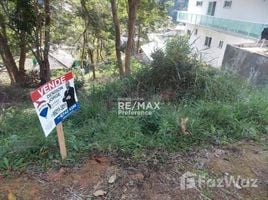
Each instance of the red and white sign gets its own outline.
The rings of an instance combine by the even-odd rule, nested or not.
[[[49,82],[43,85],[31,93],[31,97],[45,135],[48,136],[55,127],[66,118],[71,114],[76,111],[79,107],[74,85],[74,77],[72,72],[68,72],[67,74]]]

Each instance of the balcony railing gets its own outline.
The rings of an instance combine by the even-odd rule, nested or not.
[[[224,31],[235,33],[248,37],[259,39],[261,37],[261,33],[265,27],[268,27],[268,24],[255,23],[243,21],[233,20],[215,17],[213,16],[195,14],[184,11],[178,11],[177,20],[179,22],[187,23],[209,27]]]

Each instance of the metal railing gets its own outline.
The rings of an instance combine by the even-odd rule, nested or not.
[[[260,39],[261,35],[262,32],[265,27],[268,27],[268,24],[255,23],[251,22],[242,21],[227,19],[215,17],[213,16],[196,14],[187,12],[188,11],[178,11],[177,20],[179,22],[187,23],[209,27],[215,28],[216,29],[234,33],[253,38]]]

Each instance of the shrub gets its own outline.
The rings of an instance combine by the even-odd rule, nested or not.
[[[152,55],[153,60],[151,65],[140,69],[131,79],[132,87],[130,88],[133,93],[142,94],[147,94],[164,93],[167,91],[172,91],[175,93],[178,100],[187,99],[197,99],[204,98],[210,100],[234,100],[240,92],[239,91],[248,87],[244,82],[234,75],[208,66],[195,58],[194,56],[190,55],[191,48],[189,46],[187,37],[177,36],[167,41],[166,51],[160,50],[155,51]]]
[[[153,112],[151,115],[145,116],[140,117],[139,122],[141,128],[141,132],[144,134],[153,134],[159,131],[160,125],[160,116],[157,112]]]

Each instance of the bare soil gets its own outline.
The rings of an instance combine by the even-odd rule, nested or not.
[[[4,199],[13,200],[14,198],[25,200],[81,200],[97,199],[126,200],[178,200],[183,199],[187,200],[204,199],[231,199],[268,200],[268,154],[267,141],[265,138],[264,145],[251,141],[243,141],[232,145],[228,145],[221,147],[211,147],[206,149],[198,150],[186,153],[175,153],[151,152],[144,156],[141,160],[137,161],[116,156],[98,156],[88,158],[83,164],[77,164],[73,167],[61,167],[56,170],[52,169],[45,172],[41,172],[37,170],[29,169],[19,175],[15,175],[6,177],[0,174],[0,199]],[[257,187],[246,187],[240,182],[236,185],[218,188],[214,187],[209,187],[205,184],[200,187],[190,189],[182,190],[180,186],[180,177],[187,171],[210,178],[220,178],[231,175],[236,177],[257,179]]]

